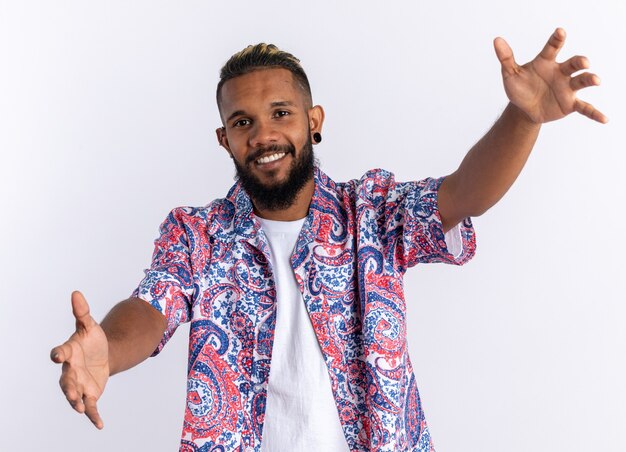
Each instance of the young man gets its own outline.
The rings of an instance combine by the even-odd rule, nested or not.
[[[603,114],[575,97],[579,89],[600,83],[596,75],[586,72],[571,76],[589,65],[586,58],[578,56],[558,64],[555,59],[565,40],[564,30],[557,29],[539,55],[525,66],[518,66],[508,45],[499,37],[494,43],[510,103],[492,129],[470,151],[456,171],[444,178],[398,184],[387,171],[375,170],[347,183],[334,183],[315,164],[313,145],[320,142],[325,111],[313,103],[307,77],[295,57],[268,44],[253,45],[234,55],[223,68],[216,95],[223,124],[216,136],[233,160],[239,179],[226,196],[200,208],[175,208],[162,225],[150,269],[131,298],[116,305],[99,326],[89,314],[88,304],[79,292],[72,293],[72,305],[78,328],[67,342],[51,351],[53,361],[64,364],[60,384],[70,404],[101,429],[103,425],[96,406],[109,376],[132,367],[162,348],[180,323],[191,320],[187,398],[181,450],[353,450],[433,450],[407,350],[402,278],[407,268],[425,262],[465,263],[475,252],[474,232],[469,217],[483,214],[505,194],[525,164],[543,122],[559,119],[574,111],[600,122],[607,122]]]

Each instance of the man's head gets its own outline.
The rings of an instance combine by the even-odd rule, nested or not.
[[[217,100],[223,126],[217,129],[217,137],[221,146],[225,148],[233,159],[240,180],[257,208],[270,211],[283,210],[298,202],[309,202],[298,195],[305,191],[312,194],[314,159],[312,144],[314,134],[321,132],[324,115],[323,109],[319,106],[313,106],[308,80],[298,60],[291,54],[281,51],[272,45],[259,44],[247,48],[232,56],[221,70],[221,77],[217,90]]]
[[[260,43],[256,45],[250,45],[233,55],[220,70],[220,80],[217,85],[216,96],[218,107],[221,113],[221,91],[224,84],[229,80],[249,73],[258,70],[272,68],[282,68],[290,71],[306,99],[309,109],[312,105],[312,98],[310,86],[306,73],[300,64],[300,60],[290,53],[278,49],[275,45],[271,44]]]

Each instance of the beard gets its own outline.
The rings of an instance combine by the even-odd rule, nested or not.
[[[293,205],[299,192],[314,176],[315,159],[310,135],[297,158],[294,145],[274,145],[259,149],[250,156],[243,165],[233,159],[236,170],[236,175],[245,190],[257,207],[263,210],[276,211],[286,209]],[[284,152],[291,155],[293,159],[287,177],[284,181],[268,185],[263,183],[253,172],[251,168],[257,158],[268,151],[273,152]]]

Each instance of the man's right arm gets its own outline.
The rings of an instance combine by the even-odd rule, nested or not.
[[[105,333],[108,341],[110,376],[125,370],[138,364],[150,356],[154,352],[162,338],[167,325],[166,317],[148,303],[138,298],[131,298],[117,304],[106,316],[100,324]]]
[[[76,323],[76,330],[65,343],[52,349],[51,358],[54,362],[63,364],[61,377],[59,383],[69,403],[77,412],[86,414],[99,430],[104,426],[97,409],[97,402],[103,391],[109,376],[130,368],[143,361],[153,353],[160,341],[168,323],[163,315],[143,300],[132,298],[118,303],[99,325],[90,314],[88,305],[81,292],[73,292],[72,297],[72,308]]]

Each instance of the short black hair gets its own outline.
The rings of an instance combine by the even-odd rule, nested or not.
[[[230,57],[220,71],[220,80],[217,86],[216,95],[217,102],[219,107],[221,100],[221,89],[225,82],[232,79],[260,69],[281,68],[289,70],[292,74],[305,95],[309,104],[312,104],[312,96],[309,82],[305,72],[300,64],[300,60],[290,53],[281,50],[272,44],[261,43],[254,45],[250,45]]]

